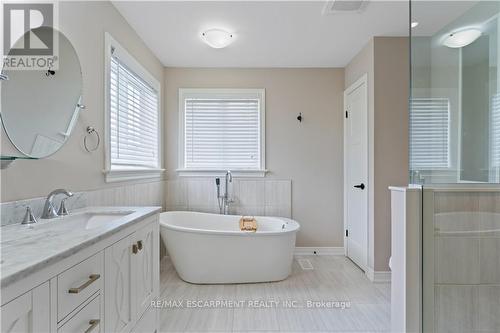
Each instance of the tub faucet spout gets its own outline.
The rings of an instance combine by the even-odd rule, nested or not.
[[[229,183],[232,183],[232,179],[233,180],[231,171],[228,170],[225,175],[225,183],[224,194],[220,195],[220,179],[216,178],[217,193],[217,197],[219,202],[219,208],[220,214],[228,215],[229,213],[229,208],[230,204],[234,201],[230,198],[229,191]]]

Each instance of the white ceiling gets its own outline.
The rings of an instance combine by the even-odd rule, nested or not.
[[[293,1],[224,1],[220,2],[204,1],[113,1],[114,5],[165,66],[172,67],[344,67],[372,36],[408,36],[408,1],[377,1],[371,0],[362,13],[351,13],[327,15],[321,14],[326,1],[309,1],[305,2]],[[420,34],[431,34],[437,31],[447,22],[455,18],[467,8],[470,4],[443,7],[446,2],[437,2],[429,4],[429,9],[419,13],[423,19],[426,13],[433,14],[431,18],[422,22],[416,30]],[[201,41],[200,36],[203,31],[212,28],[222,28],[235,34],[235,41],[225,49],[212,49]]]

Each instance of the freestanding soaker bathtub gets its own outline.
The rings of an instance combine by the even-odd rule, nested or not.
[[[240,231],[239,226],[240,216],[178,211],[160,213],[160,232],[174,266],[181,278],[185,281],[198,284],[248,283],[284,280],[291,272],[296,233],[299,229],[299,224],[291,219],[274,217],[256,217],[258,228],[257,232]]]

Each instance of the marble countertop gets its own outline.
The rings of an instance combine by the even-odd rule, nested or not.
[[[1,275],[0,282],[2,288],[16,281],[36,272],[49,265],[66,258],[87,247],[92,245],[145,218],[160,212],[161,207],[88,207],[71,212],[68,216],[47,220],[41,220],[37,223],[32,225],[23,225],[19,224],[0,227],[0,271]]]

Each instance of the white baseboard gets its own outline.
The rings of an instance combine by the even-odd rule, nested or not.
[[[371,268],[367,268],[365,273],[368,278],[371,282],[378,283],[386,283],[391,282],[391,271],[375,271]]]
[[[344,249],[344,247],[295,247],[294,255],[343,255],[345,254]]]

